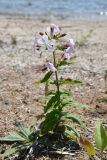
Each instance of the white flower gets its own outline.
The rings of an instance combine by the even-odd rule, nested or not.
[[[54,39],[50,39],[52,40],[49,40],[48,45],[47,44],[48,51],[54,51],[56,47],[56,41]]]
[[[40,37],[42,38],[37,38],[35,35],[35,41],[34,45],[35,49],[43,51],[47,50],[50,51],[54,51],[56,46],[56,41],[53,39],[49,40],[48,36],[45,34]]]
[[[54,72],[56,71],[56,69],[53,64],[54,63],[47,62],[46,66],[49,71]]]

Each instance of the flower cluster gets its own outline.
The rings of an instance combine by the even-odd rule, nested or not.
[[[51,24],[47,29],[45,33],[39,33],[39,36],[36,35],[35,38],[34,48],[42,53],[42,52],[46,51],[51,52],[55,52],[59,50],[60,52],[60,56],[61,60],[65,61],[70,60],[74,55],[75,57],[74,43],[73,39],[68,39],[62,40],[63,37],[67,35],[65,34],[61,34],[61,30],[60,27],[54,24]],[[53,63],[49,62],[44,66],[48,67],[46,68],[52,72],[55,72],[56,70],[56,69]]]

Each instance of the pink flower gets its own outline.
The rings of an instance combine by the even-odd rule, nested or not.
[[[59,26],[55,25],[56,24],[52,24],[48,27],[47,28],[47,32],[50,34],[59,34],[60,33],[60,29]]]
[[[70,60],[71,57],[70,57],[69,53],[63,52],[61,55],[61,57],[65,60]]]
[[[47,62],[46,66],[49,71],[54,72],[56,71],[56,69],[53,64],[54,63]]]

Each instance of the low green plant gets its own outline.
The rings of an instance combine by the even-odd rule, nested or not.
[[[34,128],[32,126],[28,128],[24,127],[23,123],[21,121],[18,125],[18,127],[17,131],[13,132],[12,132],[8,135],[4,137],[0,137],[0,142],[3,143],[10,144],[8,145],[12,144],[12,146],[10,147],[1,154],[0,153],[0,157],[6,157],[14,153],[15,152],[23,150],[27,150],[29,148],[33,141],[35,141],[37,137],[37,133],[35,132],[34,134]]]
[[[11,36],[11,43],[12,45],[16,45],[17,43],[16,36]]]
[[[76,53],[74,49],[74,43],[73,39],[71,39],[65,38],[66,34],[61,32],[60,28],[53,24],[51,26],[47,28],[47,32],[43,33],[40,32],[38,36],[35,37],[35,42],[34,46],[36,53],[39,52],[42,56],[42,53],[47,52],[53,53],[48,58],[43,68],[42,67],[42,71],[46,71],[46,72],[43,78],[39,81],[35,81],[34,84],[45,84],[46,91],[45,96],[46,100],[46,104],[43,105],[43,114],[39,116],[41,117],[41,122],[39,128],[39,134],[34,133],[29,129],[28,129],[21,125],[19,125],[19,131],[11,134],[8,136],[0,139],[1,142],[11,141],[12,142],[16,142],[16,144],[12,146],[9,150],[5,151],[3,155],[1,156],[6,156],[13,152],[23,148],[24,147],[29,147],[31,143],[39,138],[49,134],[54,134],[60,137],[68,137],[77,141],[80,137],[80,135],[74,124],[75,123],[81,127],[84,128],[84,124],[82,120],[81,119],[76,116],[78,115],[71,114],[67,111],[65,111],[65,107],[68,106],[73,106],[77,107],[84,108],[85,106],[76,101],[72,98],[71,97],[69,93],[69,89],[61,89],[62,85],[66,85],[66,88],[68,84],[73,85],[77,85],[82,83],[78,80],[75,80],[71,78],[67,77],[60,76],[60,71],[63,66],[67,66],[71,64],[72,64],[76,57]],[[54,89],[49,91],[48,86],[52,85]]]
[[[99,120],[96,124],[95,131],[95,142],[97,147],[100,151],[100,156],[101,154],[100,158],[101,156],[101,160],[103,159],[103,152],[107,147],[107,132],[104,128],[101,122]]]
[[[100,156],[101,160],[103,159],[103,152],[107,147],[107,132],[104,128],[101,122],[99,121],[98,121],[95,126],[95,132],[94,137],[96,145],[96,146],[100,151]],[[91,142],[87,138],[81,137],[80,138],[80,142],[85,150],[86,150],[90,158],[93,158],[91,157],[95,156],[95,148]]]

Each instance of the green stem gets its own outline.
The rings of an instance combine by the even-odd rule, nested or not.
[[[58,73],[56,69],[55,74],[56,80],[56,84],[58,96],[59,102],[60,100],[60,88],[58,78]],[[57,67],[55,54],[55,50],[53,53],[53,57],[55,69]]]
[[[101,151],[101,160],[103,159],[103,151]]]

